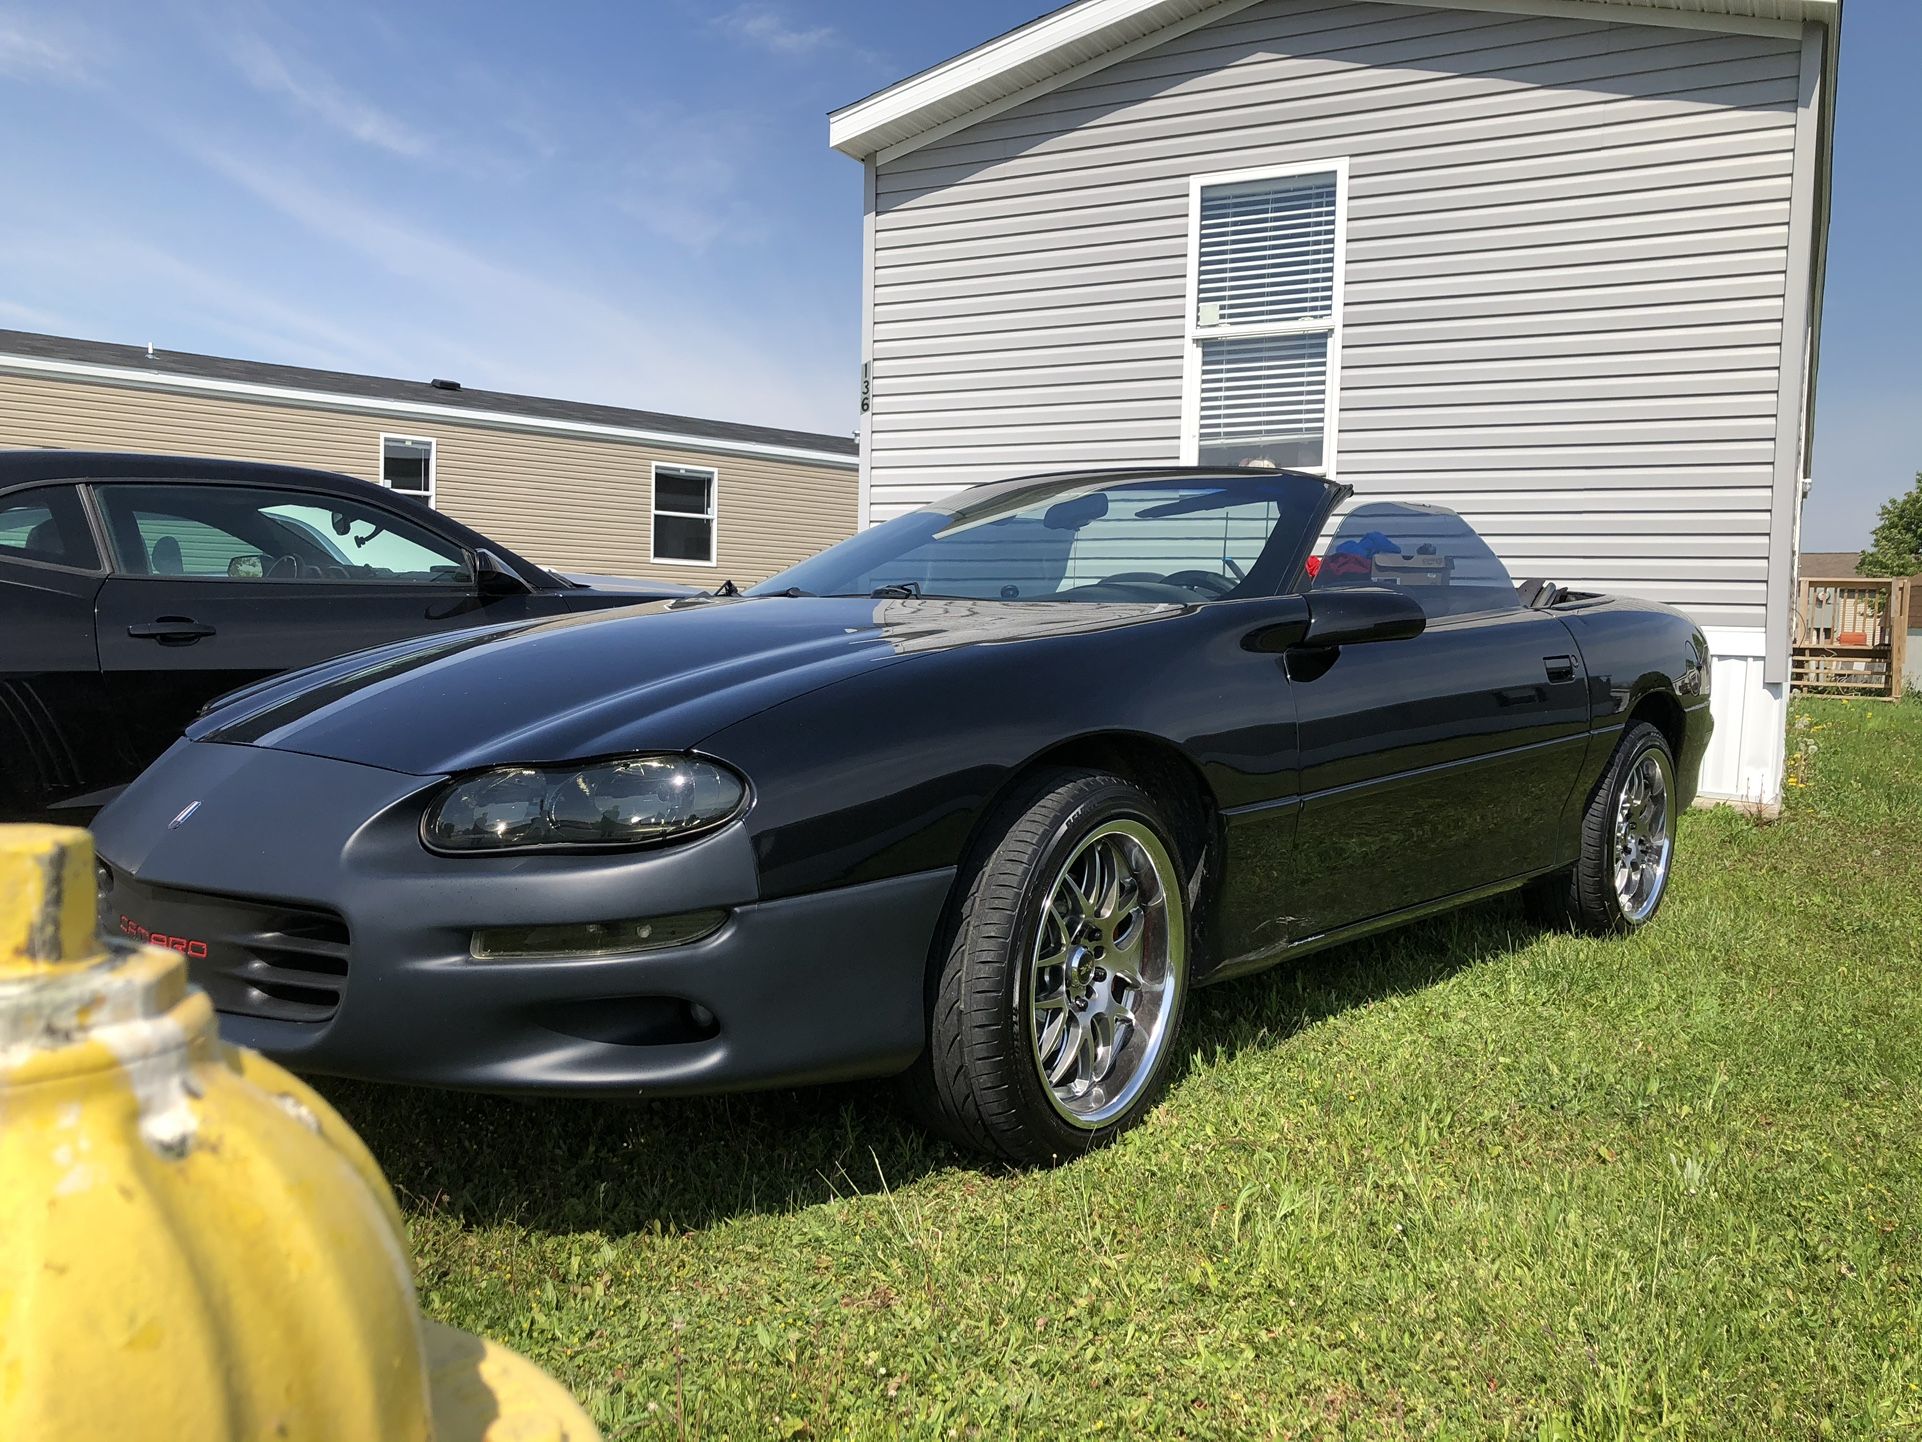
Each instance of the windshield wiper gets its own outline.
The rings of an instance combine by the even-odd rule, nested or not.
[[[870,599],[909,599],[921,597],[922,593],[919,583],[908,581],[881,585],[870,592]]]

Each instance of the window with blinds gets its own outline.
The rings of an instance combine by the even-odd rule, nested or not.
[[[1329,430],[1340,322],[1340,279],[1345,166],[1310,171],[1195,182],[1194,309],[1190,319],[1192,383],[1190,423],[1196,462],[1203,464],[1256,464],[1323,472],[1331,470],[1332,446]]]
[[[435,443],[433,439],[381,434],[381,484],[393,490],[413,496],[431,506],[435,499]]]
[[[706,468],[656,463],[653,467],[652,561],[710,565],[716,563],[716,471]]]

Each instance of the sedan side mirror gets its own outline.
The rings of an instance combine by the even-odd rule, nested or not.
[[[1413,638],[1425,631],[1426,615],[1418,600],[1405,592],[1384,587],[1369,586],[1310,591],[1307,596],[1310,619],[1299,644],[1306,647],[1325,648]]]
[[[524,579],[511,569],[492,550],[480,549],[474,553],[474,570],[478,592],[484,598],[497,598],[530,594],[532,589]]]

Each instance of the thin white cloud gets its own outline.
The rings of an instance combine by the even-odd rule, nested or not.
[[[73,82],[88,81],[94,73],[93,47],[81,36],[17,14],[0,13],[0,73],[18,78],[40,77]]]
[[[668,107],[636,108],[615,182],[608,190],[609,202],[653,233],[691,251],[704,252],[720,244],[751,245],[766,239],[766,214],[743,199],[743,168],[759,150],[763,138],[753,117],[725,112],[680,113]]]
[[[38,234],[13,233],[0,241],[0,270],[36,277],[74,296],[71,315],[56,315],[0,299],[0,317],[25,328],[174,349],[186,348],[165,332],[129,336],[112,317],[126,294],[169,295],[200,327],[226,334],[248,357],[273,360],[299,355],[311,363],[352,370],[379,368],[392,360],[380,347],[338,322],[334,312],[311,309],[242,284],[231,272],[210,270],[137,238],[118,234],[74,214],[51,217]],[[103,287],[101,277],[112,277],[111,287]]]
[[[329,128],[356,141],[405,157],[418,159],[428,155],[435,149],[431,138],[372,101],[342,85],[319,68],[279,48],[257,33],[242,30],[229,33],[224,39],[224,51],[246,80],[258,90],[285,99]]]
[[[799,56],[813,53],[839,40],[832,26],[812,26],[794,21],[784,7],[762,0],[750,0],[721,13],[713,18],[714,27],[748,44],[782,55]]]
[[[64,332],[71,324],[57,313],[0,298],[0,322],[10,328],[55,333]]]
[[[177,140],[195,158],[317,237],[323,237],[408,284],[432,330],[437,354],[446,354],[457,334],[465,354],[486,358],[486,371],[467,377],[473,383],[767,424],[808,426],[840,432],[844,426],[820,423],[845,411],[845,390],[814,368],[787,369],[747,337],[729,337],[704,309],[682,311],[656,300],[643,315],[625,309],[602,290],[577,289],[555,278],[558,270],[532,272],[496,261],[304,174],[239,152],[230,140],[180,135]]]

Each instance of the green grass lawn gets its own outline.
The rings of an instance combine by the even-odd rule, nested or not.
[[[918,1136],[895,1111],[884,1086],[635,1107],[464,1098],[337,1084],[328,1090],[373,1146],[408,1210],[426,1310],[524,1350],[573,1386],[612,1438],[825,1436],[1875,1437],[1922,1433],[1922,706],[1812,700],[1797,707],[1789,811],[1772,825],[1720,810],[1686,817],[1671,896],[1654,927],[1628,943],[1539,934],[1507,900],[1196,996],[1177,1080],[1150,1122],[1108,1151],[1046,1173],[982,1167]]]

